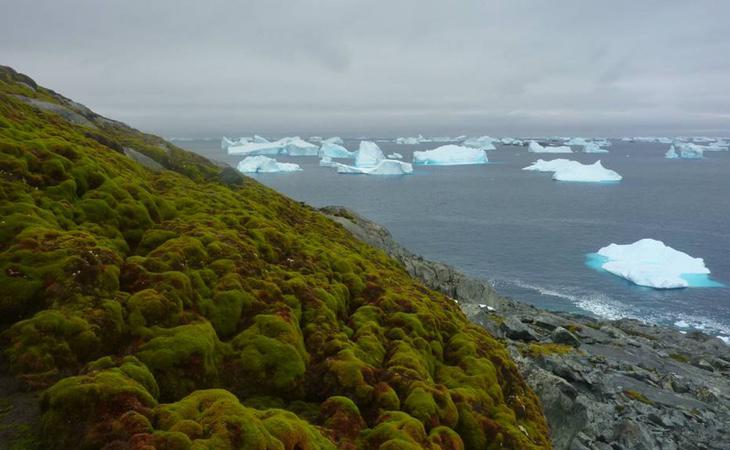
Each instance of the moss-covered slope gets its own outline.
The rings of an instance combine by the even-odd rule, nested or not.
[[[537,400],[520,377],[501,344],[467,320],[451,300],[414,282],[394,260],[354,239],[343,228],[313,210],[246,178],[245,182],[197,156],[95,114],[7,68],[0,68],[0,313],[5,369],[41,394],[42,448],[123,449],[313,449],[326,448],[533,449],[549,447],[548,431]],[[125,155],[125,147],[145,155],[170,170],[150,170]]]

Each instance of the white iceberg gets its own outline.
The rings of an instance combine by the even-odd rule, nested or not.
[[[362,168],[373,167],[386,158],[382,151],[377,144],[371,141],[361,141],[355,158],[355,166]]]
[[[337,136],[333,137],[332,137],[322,140],[323,145],[325,143],[327,143],[340,145],[344,145],[344,142],[342,138]]]
[[[415,164],[428,165],[453,165],[476,164],[483,164],[488,162],[486,151],[482,149],[462,146],[450,144],[442,146],[432,150],[424,151],[415,151],[413,154],[413,161]]]
[[[642,239],[632,244],[620,245],[614,243],[600,249],[596,254],[605,259],[599,262],[599,267],[613,274],[626,279],[638,285],[661,289],[683,288],[691,286],[686,277],[694,275],[710,275],[710,270],[706,267],[702,258],[696,258],[667,246],[663,242],[652,239]]]
[[[312,143],[318,144],[322,143],[323,139],[321,136],[310,136],[307,140]]]
[[[254,156],[261,155],[277,155],[282,151],[281,147],[278,143],[264,142],[248,142],[229,146],[226,152],[230,155]]]
[[[283,163],[279,162],[274,159],[264,156],[250,156],[239,162],[237,167],[238,171],[245,173],[263,173],[286,172],[293,172],[302,170],[298,164],[290,163]]]
[[[476,148],[481,149],[487,151],[496,150],[494,143],[497,142],[501,142],[499,139],[488,136],[484,135],[486,136],[474,137],[465,140],[462,144],[464,146]]]
[[[337,172],[343,174],[356,174],[379,175],[396,175],[411,174],[413,170],[412,164],[401,161],[390,159],[380,159],[376,165],[368,167],[364,167],[350,166],[338,163],[335,163],[337,168]]]
[[[299,136],[294,137],[287,137],[275,142],[282,148],[282,153],[291,156],[318,156],[319,152],[319,147],[300,138]]]
[[[590,142],[585,139],[581,137],[575,137],[568,139],[565,143],[565,145],[574,146],[584,146],[588,144]]]
[[[389,159],[403,159],[403,155],[397,152],[393,152],[395,153],[388,154],[387,157]]]
[[[344,147],[342,145],[327,141],[323,141],[323,142],[319,150],[319,157],[342,158],[351,158],[355,156],[355,153],[348,150]]]
[[[572,153],[571,147],[567,146],[557,146],[559,147],[543,146],[535,141],[529,141],[528,151],[534,153]]]
[[[504,145],[520,146],[525,145],[523,141],[519,139],[508,137],[504,137],[499,141]]]
[[[594,142],[587,142],[585,146],[583,147],[583,151],[586,153],[608,153],[608,150],[605,149],[601,147],[598,143]]]
[[[327,156],[322,156],[319,162],[319,166],[322,167],[337,167],[339,163],[333,161],[331,157]]]
[[[699,159],[703,158],[703,153],[704,147],[696,144],[676,142],[671,145],[669,149],[665,154],[665,158],[670,159]]]
[[[585,165],[579,162],[565,159],[558,159],[547,161],[541,159],[529,166],[522,169],[524,170],[546,172],[554,172],[552,179],[558,181],[581,182],[613,182],[622,180],[622,176],[614,171],[603,167],[600,160],[592,164]]]
[[[418,137],[402,137],[396,138],[395,143],[398,144],[403,144],[414,145],[422,143],[431,142],[431,140],[419,134]]]

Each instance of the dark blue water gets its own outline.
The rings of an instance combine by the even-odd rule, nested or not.
[[[698,328],[717,335],[730,336],[730,287],[659,290],[639,287],[612,275],[588,268],[585,255],[613,242],[625,244],[644,238],[655,238],[676,249],[704,259],[714,279],[730,286],[730,152],[708,152],[704,160],[667,160],[663,156],[669,145],[614,141],[609,154],[538,155],[528,153],[524,147],[504,146],[488,153],[490,164],[471,166],[417,166],[412,176],[338,175],[333,168],[319,168],[317,158],[277,158],[301,164],[303,172],[285,174],[256,174],[253,178],[293,198],[316,206],[344,205],[387,227],[399,242],[425,257],[446,262],[469,274],[488,279],[503,294],[552,310],[580,312],[608,318],[631,317],[653,322]],[[605,184],[552,182],[551,174],[520,171],[539,157],[546,159],[565,157],[586,163],[601,159],[606,167],[617,171],[625,178],[619,183]],[[225,155],[217,141],[194,141],[177,143],[217,160],[235,164],[242,158]],[[412,151],[434,148],[439,144],[401,145],[379,142],[385,154],[396,151],[410,161]],[[356,149],[358,141],[345,141],[348,149]]]

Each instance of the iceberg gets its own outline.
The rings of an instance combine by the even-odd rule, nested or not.
[[[400,137],[395,140],[396,145],[397,144],[403,144],[414,145],[422,143],[431,142],[431,140],[427,138],[426,138],[419,134],[418,137]]]
[[[355,153],[348,150],[341,145],[332,142],[324,141],[323,142],[319,150],[319,157],[340,158],[351,158],[355,156]]]
[[[339,163],[332,161],[332,158],[328,156],[322,156],[319,162],[319,166],[322,167],[332,167],[336,168],[337,167]]]
[[[248,142],[229,146],[227,149],[227,154],[232,155],[254,156],[261,155],[278,155],[281,151],[281,147],[278,143],[264,142]]]
[[[413,154],[413,161],[415,164],[428,165],[453,165],[476,164],[483,164],[488,162],[486,151],[481,149],[450,144],[442,146],[432,150],[424,151],[415,151]]]
[[[244,155],[248,156],[285,154],[292,156],[317,156],[319,153],[319,147],[303,140],[299,137],[287,137],[271,142],[259,136],[254,136],[253,141],[229,146],[227,150],[229,155]]]
[[[403,155],[397,152],[395,152],[388,155],[387,156],[388,159],[403,159]]]
[[[258,135],[254,135],[254,136],[251,140],[252,142],[257,143],[269,143],[270,141],[265,138]]]
[[[476,148],[487,151],[496,150],[494,143],[497,142],[501,142],[500,140],[489,136],[485,136],[475,137],[464,140],[462,144],[463,146]]]
[[[501,144],[505,145],[520,146],[524,145],[523,141],[519,139],[509,137],[505,137],[500,140]]]
[[[529,141],[528,152],[539,153],[572,153],[571,147],[567,146],[557,146],[559,147],[543,146],[535,141]]]
[[[245,173],[261,173],[290,172],[303,170],[298,164],[290,163],[283,163],[279,162],[274,159],[264,156],[250,156],[239,162],[237,167],[238,171]]]
[[[608,150],[600,147],[598,143],[594,142],[587,142],[583,149],[584,153],[608,153]]]
[[[702,258],[696,258],[667,246],[663,242],[652,239],[642,239],[632,244],[620,245],[614,243],[602,248],[596,253],[588,256],[597,260],[595,266],[615,275],[626,279],[637,285],[661,289],[669,289],[691,287],[693,278],[698,276],[704,278],[710,274],[710,270],[706,267]]]
[[[335,136],[336,137],[332,137],[322,140],[321,144],[322,143],[327,143],[340,145],[344,145],[344,141],[341,137]]]
[[[297,136],[295,137],[287,137],[275,142],[282,148],[282,153],[287,154],[290,156],[318,156],[319,152],[319,147],[300,138]]]
[[[396,175],[411,174],[413,170],[412,164],[401,161],[389,159],[381,159],[375,166],[365,167],[350,166],[336,162],[337,172],[343,174],[356,174],[379,175]]]
[[[565,145],[572,146],[585,146],[590,142],[585,139],[581,137],[575,137],[568,139],[565,143]]]
[[[579,162],[565,159],[558,159],[547,161],[540,159],[528,167],[523,168],[523,170],[546,172],[554,172],[552,179],[558,181],[581,182],[613,182],[622,180],[622,176],[616,172],[612,170],[604,168],[600,160],[592,164],[585,165]]]
[[[675,143],[671,145],[669,149],[665,154],[665,158],[670,159],[698,159],[703,158],[703,153],[704,147],[696,144],[675,142]]]
[[[375,167],[382,160],[386,159],[384,154],[377,144],[371,141],[361,141],[355,157],[355,166],[360,168]]]

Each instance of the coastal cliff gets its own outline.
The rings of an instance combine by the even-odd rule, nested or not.
[[[445,264],[425,259],[400,246],[385,228],[343,207],[326,207],[321,210],[363,241],[382,249],[399,261],[410,274],[455,300],[470,319],[488,330],[508,347],[523,376],[540,399],[549,423],[554,447],[560,450],[603,450],[730,449],[730,347],[719,339],[699,332],[683,333],[673,328],[651,325],[628,319],[611,321],[547,311],[501,296],[485,281],[472,278]]]
[[[0,260],[1,389],[0,448],[34,449],[379,449],[551,449],[548,428],[539,401],[520,374],[506,347],[481,327],[471,323],[451,299],[416,280],[393,258],[353,237],[347,230],[316,210],[293,201],[256,182],[160,139],[103,117],[6,67],[0,67]]]

